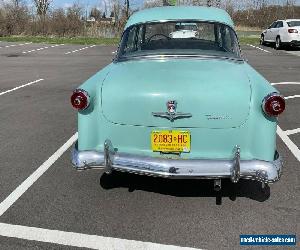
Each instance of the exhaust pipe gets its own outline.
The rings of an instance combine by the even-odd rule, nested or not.
[[[221,190],[221,179],[217,179],[215,180],[214,181],[214,190],[218,192],[219,191]]]

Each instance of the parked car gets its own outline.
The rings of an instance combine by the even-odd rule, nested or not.
[[[264,184],[278,181],[281,175],[282,163],[281,158],[276,149],[276,139],[277,117],[285,110],[285,100],[276,89],[242,58],[237,36],[230,16],[221,9],[201,7],[178,7],[150,8],[133,14],[129,20],[123,33],[117,55],[113,62],[93,76],[76,89],[72,95],[71,100],[73,107],[78,110],[78,140],[72,152],[72,163],[77,170],[94,169],[104,169],[107,174],[118,171],[158,177],[214,179],[214,188],[219,191],[222,178],[229,178],[235,183],[242,179],[256,180]],[[197,29],[202,31],[192,38],[170,38],[169,34],[177,30],[175,25],[180,22],[197,24]]]
[[[275,44],[275,49],[279,49],[286,45],[291,46],[300,46],[300,19],[289,19],[287,20],[280,20],[276,21],[267,29],[262,32],[260,41],[261,45],[263,45],[267,43],[271,43]]]
[[[175,31],[170,33],[169,37],[172,38],[195,38],[197,35],[197,31],[198,27],[197,24],[193,23],[177,23],[175,26]]]

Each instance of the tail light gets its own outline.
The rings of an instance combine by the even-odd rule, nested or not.
[[[89,94],[84,90],[80,89],[76,89],[73,93],[71,97],[71,103],[74,108],[78,110],[82,110],[86,109],[89,105],[90,99]]]
[[[298,30],[296,29],[288,29],[288,32],[291,33],[298,33]]]
[[[266,115],[275,117],[281,114],[285,109],[285,101],[284,97],[277,93],[271,93],[264,98],[262,105],[263,111],[264,111]]]

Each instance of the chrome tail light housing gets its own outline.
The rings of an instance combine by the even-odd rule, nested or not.
[[[280,115],[284,111],[286,106],[284,97],[278,93],[275,92],[268,95],[263,99],[262,108],[265,114],[268,116],[272,117],[276,117]]]
[[[80,110],[84,110],[87,109],[90,103],[90,97],[87,91],[86,91],[82,89],[76,89],[73,93],[71,97],[71,103],[74,108],[80,111]]]

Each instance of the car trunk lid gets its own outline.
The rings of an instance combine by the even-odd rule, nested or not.
[[[247,74],[244,70],[244,63],[227,60],[213,59],[178,59],[174,60],[138,60],[116,63],[103,83],[102,90],[102,110],[103,114],[108,121],[120,125],[143,126],[176,128],[230,128],[239,126],[244,123],[249,114],[251,97],[251,86]],[[192,117],[184,117],[171,121],[163,117],[155,117],[152,112],[167,112],[167,101],[176,101],[177,105],[176,112],[191,113]]]

